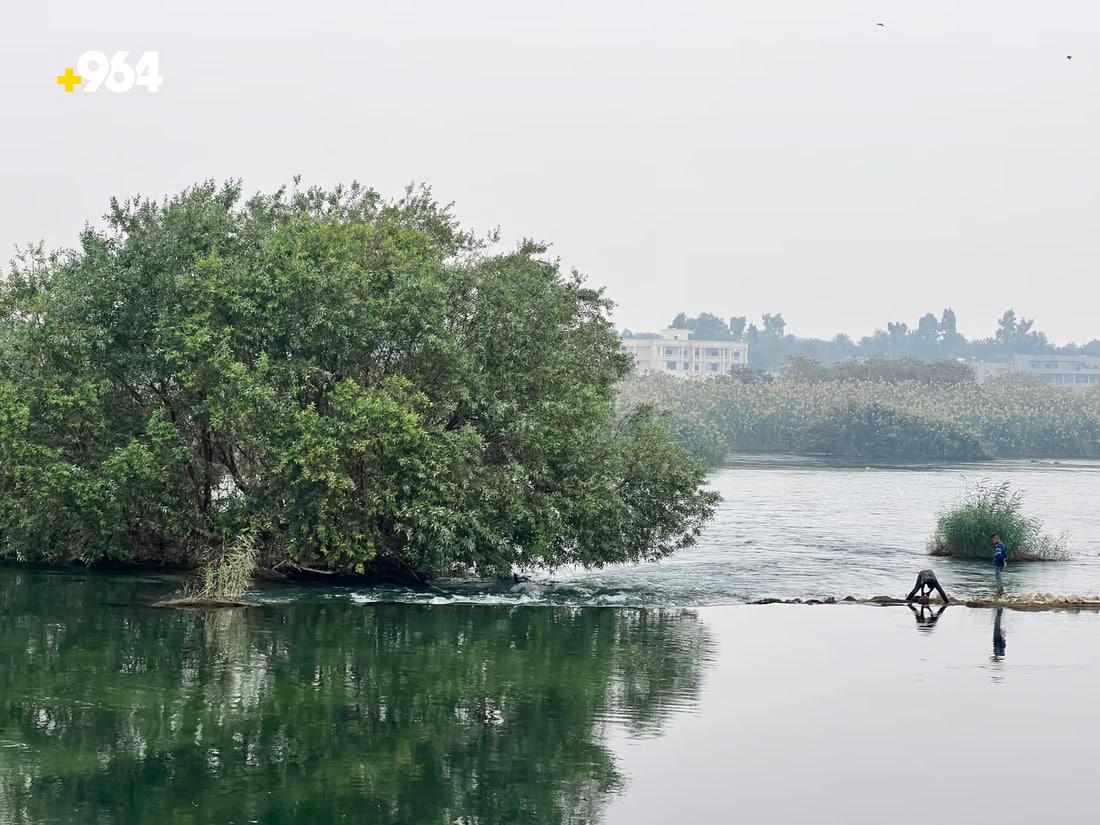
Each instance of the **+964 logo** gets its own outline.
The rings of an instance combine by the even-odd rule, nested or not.
[[[115,93],[122,93],[137,89],[142,89],[155,94],[164,82],[159,70],[159,53],[155,51],[144,51],[132,59],[129,51],[118,51],[109,56],[104,52],[93,50],[82,53],[74,67],[68,67],[55,79],[67,94],[79,91],[93,93],[103,89]]]

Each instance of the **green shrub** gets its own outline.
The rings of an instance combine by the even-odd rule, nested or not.
[[[1008,482],[996,485],[983,481],[952,506],[945,509],[939,517],[936,530],[929,543],[929,551],[931,555],[990,560],[993,554],[991,535],[998,532],[1006,544],[1009,561],[1045,561],[1062,560],[1068,557],[1063,536],[1054,536],[1043,531],[1041,522],[1022,513],[1022,493],[1012,491]]]

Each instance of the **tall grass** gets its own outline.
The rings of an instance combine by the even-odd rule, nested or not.
[[[930,555],[989,560],[993,557],[992,534],[999,533],[1007,547],[1009,561],[1050,561],[1068,559],[1064,536],[1054,536],[1044,531],[1041,521],[1024,515],[1022,493],[1012,490],[1007,482],[999,484],[982,481],[953,505],[941,512],[936,529],[929,543]]]
[[[1100,388],[1079,394],[1037,382],[1007,378],[997,382],[938,384],[912,380],[893,382],[850,379],[802,382],[794,375],[771,376],[758,374],[691,380],[660,374],[627,377],[619,386],[618,403],[621,416],[643,404],[668,413],[670,427],[695,454],[718,464],[729,451],[837,455],[872,459],[969,461],[987,458],[1100,458]]]
[[[185,590],[185,597],[192,600],[211,601],[230,601],[240,599],[250,585],[256,564],[257,544],[255,533],[251,531],[246,531],[237,536],[233,541],[223,547],[220,553],[210,558]]]

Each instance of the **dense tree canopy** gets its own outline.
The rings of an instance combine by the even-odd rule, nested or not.
[[[700,340],[733,340],[734,336],[726,321],[708,313],[703,313],[696,317],[690,317],[681,312],[673,320],[671,326],[680,329],[686,329],[691,330],[691,337]]]
[[[629,368],[607,316],[609,302],[575,273],[567,275],[533,242],[504,253],[466,232],[424,189],[411,189],[396,202],[360,186],[275,192],[242,200],[239,186],[205,183],[165,201],[113,201],[104,229],[86,228],[76,253],[49,256],[34,248],[15,262],[0,292],[0,556],[197,561],[246,534],[265,560],[356,571],[381,558],[419,572],[505,573],[515,568],[656,558],[690,542],[714,506],[700,466],[686,457],[645,409],[613,426],[613,388]]]

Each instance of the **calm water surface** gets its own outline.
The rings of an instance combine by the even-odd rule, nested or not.
[[[0,824],[85,823],[414,823],[476,825],[534,823],[878,822],[893,816],[927,815],[941,822],[1024,822],[1092,818],[1100,729],[1095,697],[1100,678],[1100,616],[1017,613],[948,608],[935,624],[905,608],[734,606],[691,610],[383,604],[323,600],[209,613],[143,607],[175,586],[160,580],[0,569]]]
[[[611,731],[638,740],[659,735],[670,717],[694,709],[714,643],[700,617],[683,611],[332,603],[300,603],[246,610],[176,611],[141,606],[169,592],[175,584],[100,574],[49,573],[0,567],[0,824],[55,823],[439,823],[443,824],[596,822],[609,800],[628,785],[609,740]]]
[[[698,612],[717,641],[715,665],[708,669],[697,708],[671,718],[662,737],[641,742],[619,734],[611,739],[630,785],[612,800],[604,821],[616,825],[632,823],[875,823],[908,819],[949,824],[1096,821],[1095,765],[1100,757],[1100,713],[1095,702],[1100,679],[1100,620],[1099,616],[948,608],[934,627],[920,626],[906,608],[780,606],[709,608]]]

